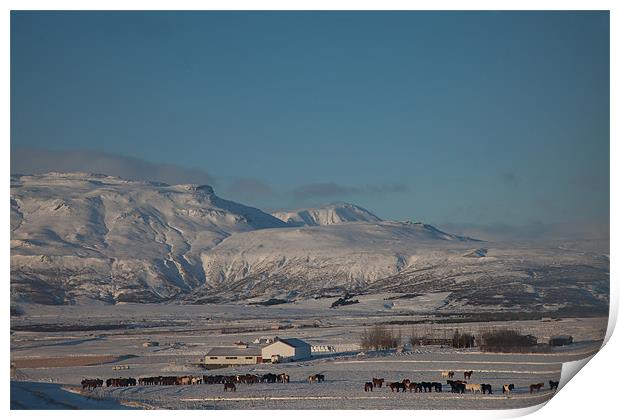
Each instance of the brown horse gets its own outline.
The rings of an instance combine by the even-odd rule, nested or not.
[[[382,386],[384,382],[384,378],[374,378],[373,376],[372,381],[374,387],[382,388]]]
[[[177,378],[177,385],[187,385],[191,384],[191,377],[189,376],[182,376]]]
[[[228,382],[224,384],[224,392],[230,391],[235,392],[236,392],[236,388],[235,384],[231,382]]]
[[[464,376],[464,378],[465,380],[470,379],[473,373],[473,369],[472,371],[465,371],[463,372]]]
[[[366,392],[371,391],[372,393],[373,389],[373,382],[366,382],[364,387],[364,391]]]
[[[258,382],[259,380],[258,376],[257,375],[247,374],[242,377],[242,382],[246,383],[247,384],[254,384]],[[286,378],[286,382],[288,382],[288,375],[284,374],[281,375],[286,375],[285,380]]]
[[[326,377],[322,374],[317,374],[313,375],[310,375],[308,378],[308,382],[310,383],[319,382],[317,383],[324,382],[325,378]]]
[[[544,383],[539,383],[535,384],[531,384],[529,388],[531,394],[535,389],[538,393],[540,390],[540,389],[544,387]]]
[[[418,384],[413,382],[412,382],[408,384],[407,389],[411,392],[415,391],[417,393]]]
[[[503,394],[505,393],[510,394],[510,393],[514,388],[514,384],[504,384],[502,388],[502,392]]]

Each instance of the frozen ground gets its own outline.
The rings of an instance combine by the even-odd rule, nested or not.
[[[11,328],[15,331],[12,337],[12,348],[17,351],[24,340],[62,340],[62,337],[87,339],[86,344],[97,344],[96,337],[140,340],[149,337],[159,337],[158,341],[182,337],[189,340],[186,344],[209,345],[229,342],[238,336],[242,338],[273,334],[298,336],[320,344],[349,344],[357,342],[361,331],[368,326],[380,323],[389,323],[407,335],[413,327],[441,338],[458,328],[475,333],[479,333],[491,327],[505,327],[518,328],[524,333],[536,335],[540,341],[547,341],[551,335],[570,334],[577,341],[600,340],[604,337],[607,325],[607,318],[548,318],[519,321],[509,320],[504,321],[455,323],[464,320],[446,316],[439,318],[432,314],[434,307],[441,304],[443,294],[428,294],[409,299],[415,310],[388,299],[392,294],[374,294],[356,297],[361,303],[334,309],[329,308],[334,299],[314,299],[268,307],[256,305],[216,304],[188,305],[160,304],[138,304],[63,306],[35,305],[21,305],[24,315],[11,318]],[[75,348],[77,343],[73,342],[70,348]]]
[[[75,386],[82,377],[105,377],[189,374],[234,374],[253,373],[257,374],[286,372],[292,378],[289,384],[238,384],[236,393],[224,393],[222,385],[169,386],[144,386],[96,389],[92,394],[95,398],[135,404],[140,406],[179,409],[184,408],[283,409],[336,408],[359,409],[363,408],[376,409],[472,409],[515,408],[538,404],[552,396],[547,384],[549,380],[559,380],[563,357],[556,355],[517,356],[513,355],[482,354],[475,352],[462,353],[435,348],[399,355],[336,356],[301,362],[294,362],[277,365],[257,365],[220,369],[208,373],[186,365],[175,365],[171,357],[168,362],[154,362],[145,357],[130,364],[130,370],[120,373],[113,373],[110,366],[100,366],[42,369],[22,369],[22,373],[32,378],[62,381],[64,385]],[[407,378],[413,381],[443,381],[440,372],[446,369],[455,370],[462,380],[462,370],[474,370],[471,383],[491,383],[494,390],[494,395],[438,393],[393,393],[385,388],[366,393],[362,385],[373,377],[382,377],[389,381],[398,381]],[[326,376],[326,382],[318,384],[308,384],[307,376],[320,372]],[[528,385],[544,381],[546,387],[541,393],[529,394]],[[516,388],[510,396],[502,395],[500,386],[505,383],[514,383]],[[585,355],[592,349],[581,348]],[[444,391],[450,390],[446,384]]]
[[[98,395],[105,395],[124,400],[133,400],[167,408],[265,408],[302,409],[317,408],[378,409],[413,408],[426,409],[449,408],[507,408],[538,404],[552,395],[547,391],[532,397],[526,389],[533,382],[545,382],[559,378],[561,368],[559,364],[545,361],[515,363],[503,357],[492,357],[484,361],[464,361],[461,355],[447,354],[437,358],[430,354],[413,354],[395,357],[331,359],[300,363],[289,363],[276,366],[263,366],[248,368],[229,368],[221,371],[228,373],[245,373],[287,372],[291,377],[291,384],[274,384],[238,385],[236,393],[224,393],[222,385],[203,385],[176,387],[142,387],[109,389],[99,390]],[[373,393],[363,391],[363,385],[373,377],[383,377],[388,381],[398,381],[407,378],[413,381],[441,381],[441,369],[467,369],[475,371],[472,383],[492,383],[495,395],[454,395],[449,392],[435,393],[394,393],[385,388],[377,389]],[[502,396],[500,386],[504,383],[514,383],[517,389],[509,398]],[[319,384],[308,384],[307,376],[320,372],[326,376],[326,381]],[[450,387],[444,386],[446,392]]]
[[[25,315],[12,318],[11,359],[15,365],[14,376],[17,380],[76,387],[83,378],[135,377],[161,375],[287,372],[291,378],[290,384],[239,385],[236,393],[223,393],[222,385],[162,386],[98,389],[93,395],[116,404],[129,402],[141,407],[182,408],[297,408],[512,408],[538,404],[552,395],[548,390],[548,380],[559,380],[562,362],[587,357],[599,348],[607,323],[606,318],[560,319],[494,322],[394,325],[406,340],[412,329],[437,337],[450,337],[455,328],[477,334],[494,327],[508,326],[536,336],[544,343],[550,335],[571,334],[577,343],[542,354],[494,354],[429,346],[414,349],[401,354],[359,354],[359,333],[378,322],[414,322],[428,320],[423,315],[377,313],[377,306],[385,302],[384,296],[369,297],[360,304],[328,311],[320,300],[269,307],[234,305],[162,305],[24,306]],[[195,364],[214,346],[229,345],[238,340],[251,342],[256,337],[273,335],[302,338],[312,345],[335,346],[337,353],[315,354],[312,360],[275,365],[256,365],[205,371]],[[381,389],[365,394],[362,385],[373,377],[383,377],[389,382],[403,379],[441,381],[441,370],[474,370],[473,383],[491,383],[495,395],[455,395],[448,392],[441,393],[400,395]],[[326,383],[308,385],[306,378],[314,373],[326,374]],[[545,382],[545,391],[531,395],[526,391],[530,383]],[[502,396],[500,386],[505,383],[514,383],[518,389],[510,396]],[[58,386],[36,390],[42,394],[53,393],[51,400],[57,400]],[[160,342],[158,347],[143,347],[143,343],[152,340]],[[124,370],[114,370],[120,366],[129,368]]]
[[[74,409],[106,410],[123,409],[128,409],[131,407],[121,405],[117,400],[111,399],[97,399],[84,396],[74,391],[66,389],[57,384],[52,384],[32,382],[25,382],[11,381],[10,394],[10,406],[12,410],[30,409],[43,410],[52,410],[57,409],[61,410]]]

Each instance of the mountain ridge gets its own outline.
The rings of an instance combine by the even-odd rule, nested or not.
[[[609,257],[563,249],[517,247],[484,242],[484,253],[478,240],[444,232],[424,223],[385,221],[358,206],[335,203],[335,207],[349,209],[352,217],[318,215],[314,226],[294,226],[256,208],[220,198],[211,186],[190,184],[172,185],[157,182],[135,181],[98,174],[72,173],[51,173],[42,175],[11,175],[11,301],[50,304],[118,303],[181,302],[185,303],[242,302],[275,298],[284,300],[307,299],[327,293],[441,293],[447,295],[445,307],[485,308],[494,310],[516,306],[536,310],[544,306],[589,305],[608,300]]]

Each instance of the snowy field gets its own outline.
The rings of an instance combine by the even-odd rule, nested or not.
[[[62,410],[77,409],[100,410],[130,409],[131,407],[127,405],[120,405],[117,400],[107,399],[98,399],[83,395],[73,390],[63,389],[63,387],[57,384],[11,381],[11,404],[10,406],[12,410],[30,409],[43,410]]]
[[[285,372],[292,376],[289,384],[272,384],[238,385],[236,393],[224,392],[222,385],[168,386],[149,386],[98,390],[97,395],[111,396],[116,399],[143,402],[152,406],[171,408],[286,409],[337,408],[356,409],[381,409],[508,408],[538,404],[551,396],[549,389],[530,395],[527,388],[533,381],[546,383],[550,380],[558,380],[561,368],[559,364],[545,361],[534,364],[529,362],[515,363],[501,357],[483,361],[463,361],[462,355],[448,354],[437,356],[425,353],[393,357],[337,359],[247,368],[232,368],[221,370],[227,373],[250,373]],[[381,377],[389,381],[400,381],[407,378],[413,381],[442,381],[441,368],[475,370],[471,383],[491,383],[495,391],[493,395],[468,394],[458,395],[449,392],[449,386],[443,386],[443,393],[395,393],[385,387],[364,393],[364,383],[375,377]],[[514,383],[516,388],[510,397],[502,396],[501,387],[502,383]],[[325,382],[309,384],[306,377],[319,372],[325,375]]]
[[[374,316],[378,302],[386,302],[383,298],[368,297],[366,301],[338,311],[326,311],[318,301],[309,301],[306,306],[293,304],[270,307],[231,305],[160,305],[24,306],[25,315],[12,318],[11,359],[14,364],[12,398],[16,409],[42,399],[87,408],[121,408],[129,406],[147,408],[206,408],[225,409],[274,408],[307,409],[311,408],[462,409],[515,408],[539,404],[553,395],[548,386],[548,380],[560,380],[561,362],[585,358],[598,350],[606,327],[607,318],[551,319],[526,321],[392,325],[406,340],[412,328],[439,337],[450,337],[454,329],[479,334],[492,327],[510,327],[538,337],[544,343],[551,335],[570,334],[575,338],[575,344],[539,354],[494,354],[429,346],[408,349],[403,353],[360,353],[359,337],[365,328],[378,322],[424,320],[418,316],[401,314]],[[250,342],[259,336],[299,337],[312,345],[333,346],[337,352],[315,354],[311,360],[274,365],[266,364],[206,371],[195,364],[214,346],[229,345],[239,340]],[[98,389],[83,396],[72,393],[66,399],[67,389],[77,390],[83,378],[139,377],[164,375],[263,374],[269,372],[290,374],[291,382],[287,384],[238,385],[236,393],[224,393],[222,385],[168,386],[144,386]],[[384,388],[364,393],[364,383],[373,377],[382,377],[389,381],[412,380],[444,383],[443,393],[392,393]],[[471,383],[490,383],[493,388],[494,395],[467,394],[461,395],[452,394],[439,373],[444,370],[457,371],[456,379],[462,379],[462,371],[474,370]],[[325,374],[326,382],[318,384],[307,384],[307,376],[317,373]],[[501,394],[501,385],[514,382],[516,389],[509,397]],[[530,395],[528,388],[531,383],[545,382],[543,391]],[[158,341],[158,347],[143,347],[146,341]]]
[[[149,408],[186,409],[210,408],[237,409],[279,409],[343,408],[354,409],[474,409],[515,408],[539,404],[554,394],[548,388],[548,380],[560,380],[561,361],[567,358],[563,355],[514,355],[482,354],[478,352],[461,352],[437,348],[425,348],[405,354],[349,355],[330,356],[308,361],[225,368],[208,372],[188,366],[176,365],[172,356],[168,362],[150,360],[150,357],[137,358],[135,363],[128,362],[131,368],[121,374],[111,372],[111,366],[102,365],[85,367],[38,369],[20,369],[20,373],[28,375],[31,380],[55,380],[74,388],[82,377],[105,377],[192,374],[257,374],[286,372],[292,378],[289,384],[238,384],[236,393],[224,392],[221,384],[185,386],[141,386],[122,388],[101,388],[86,394],[100,400]],[[363,389],[364,383],[375,377],[382,377],[388,381],[400,381],[406,378],[416,382],[422,381],[445,382],[441,377],[441,370],[456,370],[456,378],[463,379],[462,370],[474,370],[470,383],[490,383],[493,388],[494,395],[467,394],[461,395],[449,393],[449,386],[443,385],[443,393],[395,393],[384,387],[367,393]],[[319,372],[325,375],[325,382],[309,384],[306,377]],[[539,393],[530,394],[528,388],[531,383],[545,382],[545,388]],[[515,389],[510,396],[501,394],[501,384],[514,383]],[[592,346],[572,349],[585,355],[593,351]]]

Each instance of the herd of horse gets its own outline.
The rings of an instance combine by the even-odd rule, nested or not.
[[[211,384],[225,384],[224,391],[236,391],[235,384],[276,383],[290,383],[290,376],[285,373],[276,374],[272,373],[268,373],[263,375],[243,374],[245,375],[212,375],[194,376],[190,375],[182,376],[160,376],[142,377],[136,380],[135,378],[110,378],[105,381],[106,387],[123,387],[141,385],[188,385]],[[99,387],[103,387],[104,380],[98,379],[83,379],[81,382],[82,388],[90,390]],[[316,375],[321,377],[320,381],[324,380],[324,375]]]
[[[418,393],[427,392],[443,392],[443,387],[442,383],[429,381],[413,382],[409,379],[404,379],[401,381],[386,383],[386,389],[389,388],[393,392],[406,392],[406,391]],[[446,384],[450,386],[452,393],[464,394],[467,390],[472,393],[493,394],[492,385],[483,383],[469,383],[464,379],[471,379],[474,371],[463,371],[464,380],[457,380],[447,379]],[[364,392],[372,392],[376,388],[382,388],[385,381],[385,378],[374,378],[370,381],[364,383]],[[529,393],[538,392],[544,387],[544,383],[538,383],[529,385]],[[502,384],[502,394],[510,394],[515,387],[514,384]],[[454,378],[456,372],[452,371],[441,371],[442,378]],[[560,381],[549,380],[549,390],[557,390]]]
[[[106,387],[119,387],[136,386],[137,382],[135,378],[110,378],[105,381]],[[99,387],[103,387],[104,381],[98,378],[96,379],[82,379],[81,384],[83,389],[93,389]]]
[[[98,387],[103,387],[104,383],[108,387],[123,387],[141,385],[188,385],[211,384],[224,384],[224,392],[236,392],[236,384],[275,383],[290,383],[290,376],[285,373],[276,374],[272,373],[267,373],[262,375],[248,374],[239,375],[167,376],[160,376],[142,377],[138,379],[132,378],[110,378],[104,381],[100,379],[82,379],[81,384],[83,389],[91,390]],[[418,393],[443,392],[443,383],[434,381],[411,382],[410,378],[395,382],[385,382],[384,378],[374,378],[370,381],[364,383],[364,392],[372,392],[377,388],[382,388],[384,384],[392,392],[413,392]],[[464,380],[453,380],[455,371],[441,371],[441,378],[450,378],[445,381],[452,393],[463,394],[468,390],[472,393],[493,394],[492,384],[470,383],[466,381],[472,377],[473,371],[463,371]],[[307,378],[309,383],[320,383],[325,381],[325,376],[321,374],[313,374]],[[544,382],[529,385],[529,393],[538,392],[544,388]],[[510,394],[515,388],[514,384],[502,384],[502,394]],[[549,390],[557,390],[560,381],[549,380]]]

